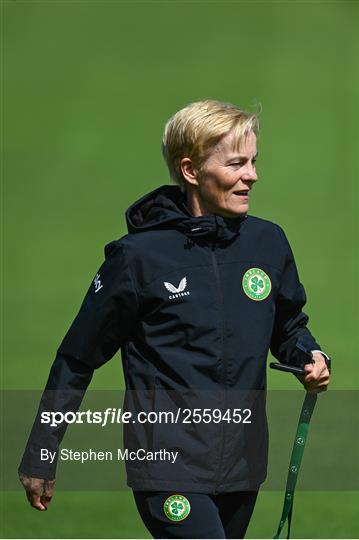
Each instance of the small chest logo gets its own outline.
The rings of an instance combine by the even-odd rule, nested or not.
[[[178,494],[174,494],[167,498],[164,504],[163,509],[165,514],[170,520],[175,521],[182,521],[190,514],[191,508],[190,504],[188,500],[185,496]]]
[[[269,295],[272,287],[270,278],[264,271],[258,268],[249,268],[245,273],[243,277],[242,284],[243,289],[246,295],[250,298],[255,301],[261,301],[266,299]]]
[[[93,281],[95,288],[95,293],[97,293],[103,286],[100,279],[100,274],[97,273]]]
[[[179,287],[176,287],[172,284],[168,282],[164,282],[164,285],[167,290],[173,294],[169,295],[169,299],[172,299],[184,296],[190,295],[190,292],[185,290],[187,286],[187,278],[183,277],[180,282],[178,286]]]

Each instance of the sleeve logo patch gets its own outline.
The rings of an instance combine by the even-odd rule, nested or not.
[[[97,293],[103,286],[100,279],[100,274],[97,273],[93,281],[95,288],[95,293]]]
[[[249,268],[245,273],[243,277],[242,284],[243,289],[246,295],[251,299],[255,301],[261,301],[266,299],[269,295],[271,291],[272,286],[271,281],[268,275],[262,270],[258,268]]]
[[[175,521],[181,521],[185,519],[190,513],[191,508],[188,500],[185,496],[178,494],[174,494],[168,497],[164,503],[163,509],[165,514],[170,520]]]

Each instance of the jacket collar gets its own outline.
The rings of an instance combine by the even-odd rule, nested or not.
[[[170,185],[164,185],[143,196],[129,207],[126,212],[126,222],[130,233],[136,233],[152,229],[168,229],[175,228],[181,231],[190,239],[208,239],[215,240],[219,242],[231,242],[239,233],[240,227],[246,216],[242,216],[234,218],[228,218],[215,214],[207,216],[193,217],[186,206],[185,194],[178,186]]]

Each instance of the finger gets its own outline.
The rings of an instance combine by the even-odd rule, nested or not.
[[[329,377],[323,376],[321,377],[320,377],[314,381],[318,387],[323,386],[325,385],[326,387],[329,383]]]
[[[329,372],[325,364],[324,366],[320,366],[318,373],[319,378],[320,377],[324,377],[329,375]]]
[[[327,390],[328,384],[327,382],[322,382],[312,381],[312,382],[306,385],[305,384],[305,389],[310,393],[318,393]]]
[[[307,373],[311,373],[314,370],[315,366],[314,364],[310,363],[304,365],[304,371],[307,375]]]
[[[329,380],[329,372],[325,367],[322,371],[322,369],[318,370],[320,371],[314,370],[309,373],[305,375],[304,380],[307,384],[308,383],[312,381],[316,381],[321,383],[325,381],[325,380]]]
[[[311,383],[311,382],[316,380],[315,374],[314,373],[311,373],[307,374],[304,378],[304,383],[307,384]]]
[[[40,499],[43,505],[47,508],[48,508],[52,498],[55,481],[46,481],[44,485],[44,490],[43,494]]]
[[[43,506],[47,509],[51,501],[52,497],[53,496],[47,496],[43,495],[40,497],[40,501]]]
[[[31,506],[41,511],[43,511],[47,509],[45,505],[41,502],[41,491],[39,490],[35,490],[26,493],[29,495],[28,499],[30,503]]]
[[[305,386],[306,389],[309,390],[316,389],[320,384],[317,380],[313,379],[309,381],[306,381]]]
[[[23,486],[25,490],[27,498],[31,506],[38,510],[43,511],[47,509],[41,500],[45,485],[46,481],[43,480],[43,479],[32,477],[27,476],[20,473],[19,475],[19,479]],[[53,487],[55,481],[47,481],[50,482],[49,488]]]
[[[305,388],[308,393],[316,393],[314,394],[320,393],[327,390],[327,385],[312,385]]]

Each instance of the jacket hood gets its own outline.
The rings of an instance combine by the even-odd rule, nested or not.
[[[219,240],[228,241],[232,241],[239,233],[240,226],[246,216],[242,216],[234,218],[226,218],[216,214],[208,216],[195,217],[191,215],[186,206],[186,198],[179,186],[171,185],[163,185],[140,198],[129,207],[126,212],[126,221],[129,233],[137,233],[155,229],[175,229],[179,230],[189,237],[214,237]]]

